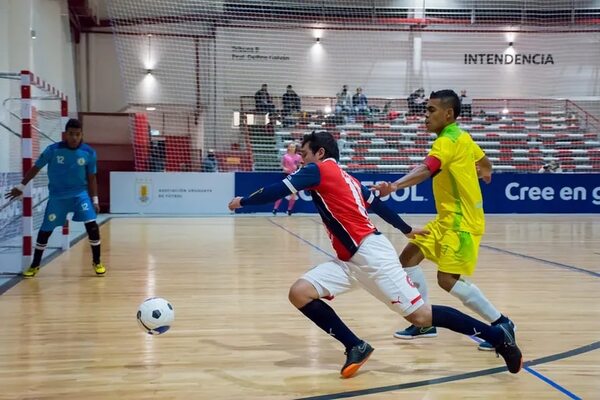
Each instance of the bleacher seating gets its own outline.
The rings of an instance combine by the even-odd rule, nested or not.
[[[558,161],[564,172],[600,172],[600,142],[598,134],[600,125],[594,118],[568,101],[546,102],[518,100],[519,109],[508,111],[506,107],[507,101],[493,103],[483,99],[479,104],[473,103],[474,117],[462,117],[458,120],[461,127],[470,133],[475,141],[481,146],[493,163],[495,171],[537,172],[542,165],[551,161]],[[299,141],[304,134],[316,129],[328,129],[338,138],[341,151],[341,164],[345,169],[355,172],[381,171],[390,172],[406,172],[423,160],[436,136],[425,131],[424,116],[407,116],[405,110],[395,110],[394,118],[376,113],[360,120],[351,117],[345,122],[336,124],[321,112],[305,113],[290,127],[276,122],[274,131],[275,143],[274,154],[281,157],[290,141]],[[402,106],[400,100],[394,103]]]

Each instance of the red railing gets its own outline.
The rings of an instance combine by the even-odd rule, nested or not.
[[[589,130],[592,129],[600,136],[600,119],[593,115],[589,112],[576,103],[570,100],[565,100],[566,105],[565,108],[568,113],[573,113],[577,114],[581,117],[583,117],[584,127]],[[600,111],[600,101],[597,101],[595,105]]]

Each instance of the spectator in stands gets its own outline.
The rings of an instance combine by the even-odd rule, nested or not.
[[[336,103],[335,110],[336,114],[349,114],[351,107],[351,101],[350,97],[348,93],[348,86],[343,84],[342,90],[336,94]]]
[[[286,93],[284,93],[282,97],[283,111],[283,115],[284,117],[301,110],[301,100],[297,93],[293,90],[292,85],[287,85],[286,89]]]
[[[424,114],[425,109],[426,101],[424,94],[425,93],[423,88],[419,88],[412,93],[411,93],[407,99],[408,105],[408,116],[415,115],[420,115]]]
[[[465,90],[461,90],[460,100],[461,102],[461,116],[466,117],[472,117],[472,100],[471,98],[467,96],[467,91]]]
[[[290,126],[294,125],[297,118],[297,113],[301,111],[301,99],[293,89],[291,84],[286,87],[286,93],[283,94],[282,99],[283,108],[282,109],[282,120],[283,126]]]
[[[151,140],[150,143],[151,148],[150,149],[150,171],[155,172],[164,172],[165,168],[165,155],[166,157],[165,142],[162,140]]]
[[[392,121],[396,119],[400,116],[399,112],[392,109],[392,101],[387,101],[384,106],[382,114],[384,119],[391,121]]]
[[[261,89],[255,93],[255,107],[257,112],[262,113],[270,113],[274,111],[275,107],[271,97],[267,90],[268,86],[267,84],[262,84]]]
[[[362,92],[362,88],[358,87],[355,93],[352,98],[352,104],[354,111],[358,114],[365,114],[369,113],[368,100],[366,96]]]
[[[540,173],[562,173],[563,171],[560,165],[557,161],[551,161],[548,163],[543,165],[538,171]]]
[[[301,155],[297,153],[297,144],[293,142],[288,144],[287,152],[282,158],[281,164],[284,172],[285,176],[292,174],[298,169],[299,169],[302,163],[302,159]],[[288,215],[292,215],[293,208],[297,198],[295,193],[289,195],[287,211]],[[272,212],[275,216],[283,199],[283,198],[276,200],[274,207]]]
[[[215,152],[213,149],[209,149],[207,155],[203,160],[202,163],[202,167],[201,171],[204,172],[217,172],[217,162],[215,154]]]

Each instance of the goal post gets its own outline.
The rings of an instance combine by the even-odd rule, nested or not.
[[[36,159],[46,146],[62,140],[64,128],[69,117],[68,110],[68,98],[61,90],[53,86],[37,75],[27,70],[12,73],[0,73],[0,81],[6,81],[0,92],[2,111],[0,115],[0,133],[2,142],[8,144],[2,151],[2,157],[9,161],[0,165],[0,187],[4,193],[20,183],[24,175],[33,165]],[[48,174],[44,168],[25,188],[22,198],[11,202],[5,201],[0,205],[0,258],[3,266],[0,270],[0,274],[12,274],[19,273],[29,265],[33,253],[34,235],[42,224],[44,211],[48,198]],[[62,228],[62,237],[59,244],[52,247],[69,248],[69,225],[68,220]]]

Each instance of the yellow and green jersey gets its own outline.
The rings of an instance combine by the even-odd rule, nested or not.
[[[461,130],[455,122],[445,127],[434,142],[429,155],[435,157],[441,161],[441,169],[433,179],[433,191],[439,223],[448,229],[469,232],[473,234],[483,234],[485,229],[485,221],[481,191],[475,162],[483,158],[485,154],[466,131]]]

